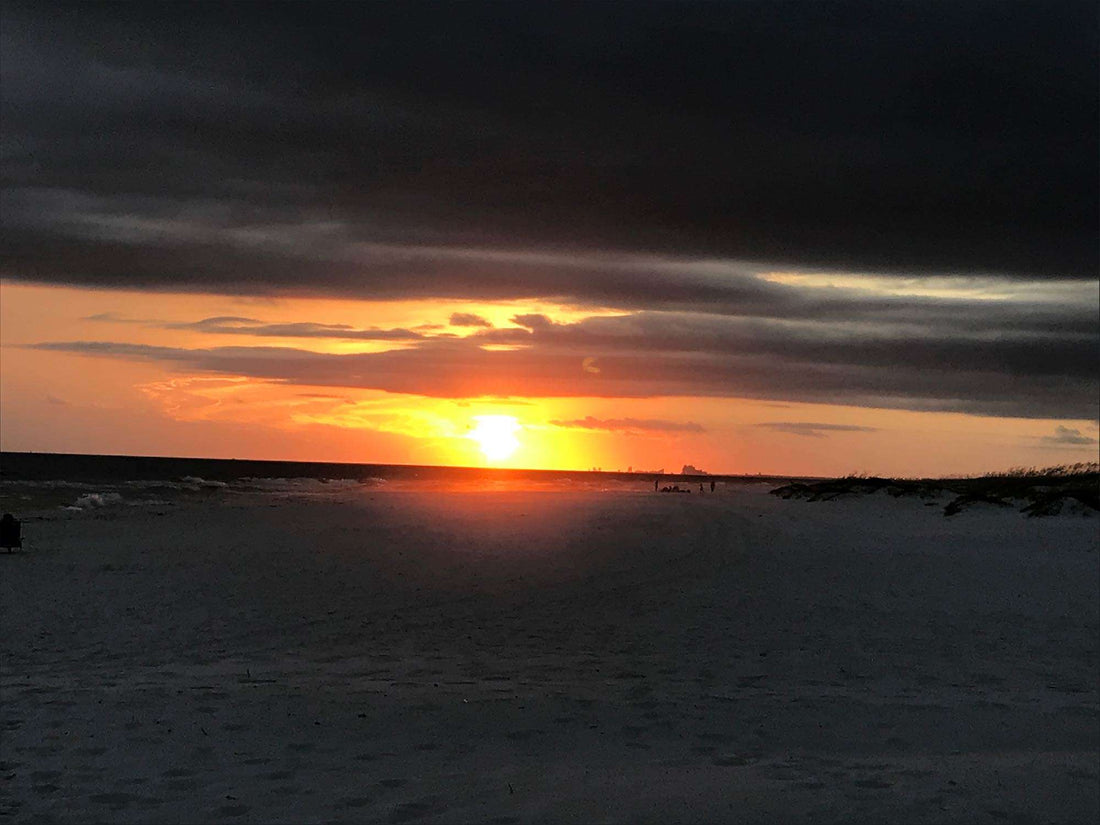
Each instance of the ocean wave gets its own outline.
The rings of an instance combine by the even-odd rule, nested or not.
[[[229,486],[226,482],[211,480],[207,480],[200,477],[192,476],[183,476],[180,481],[186,485],[190,485],[194,489],[223,489]]]
[[[362,485],[358,480],[347,479],[312,478],[304,477],[292,478],[270,477],[248,477],[240,480],[240,484],[243,488],[261,492],[294,493],[333,493],[345,490],[354,490]]]
[[[119,493],[109,492],[104,493],[91,493],[85,494],[77,498],[73,506],[81,510],[87,509],[104,507],[121,503],[124,499]]]
[[[50,489],[96,489],[98,485],[82,482],[59,480],[35,480],[5,479],[0,481],[0,489],[15,488]]]

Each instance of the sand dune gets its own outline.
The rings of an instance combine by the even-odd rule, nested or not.
[[[775,499],[762,487],[731,487],[717,495],[665,496],[643,493],[351,491],[338,502],[241,496],[237,503],[75,513],[26,523],[27,552],[0,558],[3,673],[0,809],[16,822],[559,822],[1093,821],[1100,809],[1098,521],[1066,516],[1031,521],[1015,511],[972,511],[948,520],[916,500],[877,497],[813,504]]]

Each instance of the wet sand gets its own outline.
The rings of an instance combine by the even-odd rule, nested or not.
[[[1099,522],[1079,517],[1028,519],[1015,511],[971,511],[949,519],[916,500],[875,497],[815,504],[777,500],[760,487],[731,487],[714,495],[671,496],[649,493],[366,491],[335,502],[242,497],[238,503],[99,510],[26,523],[27,551],[0,559],[0,651],[3,655],[0,811],[16,822],[840,822],[1092,822],[1100,811]]]

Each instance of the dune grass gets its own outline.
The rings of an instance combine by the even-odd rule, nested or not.
[[[934,504],[945,498],[951,498],[944,506],[944,516],[955,515],[976,504],[983,504],[1016,508],[1030,516],[1056,515],[1064,511],[1085,514],[1100,512],[1100,462],[1082,462],[1041,468],[1031,467],[1015,467],[1005,471],[988,473],[981,476],[937,479],[919,478],[886,478],[854,473],[842,478],[810,482],[796,482],[772,490],[773,494],[785,499],[803,499],[811,501],[824,501],[851,496],[882,492],[895,497],[912,496],[927,499],[929,504]]]

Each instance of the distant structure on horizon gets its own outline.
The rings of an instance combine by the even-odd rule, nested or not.
[[[689,464],[685,464],[681,471],[681,475],[709,475],[709,473],[703,470],[697,468],[693,465]]]

